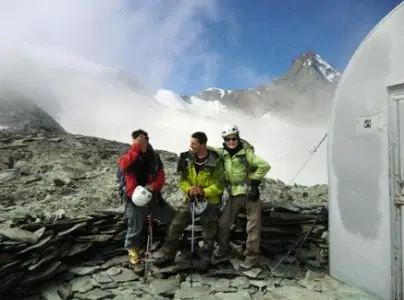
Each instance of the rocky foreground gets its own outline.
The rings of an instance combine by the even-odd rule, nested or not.
[[[239,260],[235,258],[229,261],[218,262],[207,275],[194,275],[192,288],[190,284],[192,265],[185,252],[179,255],[175,266],[162,269],[151,268],[147,282],[129,270],[125,253],[122,248],[126,221],[123,217],[123,205],[117,195],[115,172],[117,159],[127,149],[128,145],[103,139],[75,135],[59,132],[55,134],[39,134],[31,133],[9,134],[0,130],[0,299],[12,299],[219,299],[372,299],[363,293],[338,282],[326,275],[328,255],[327,230],[327,185],[309,187],[297,186],[288,187],[282,181],[266,180],[261,189],[263,206],[262,257],[262,267],[246,272],[238,270]],[[167,181],[164,191],[164,198],[175,208],[183,197],[177,187],[178,177],[175,171],[178,156],[172,153],[160,151],[167,173]],[[242,253],[245,234],[245,215],[241,212],[233,229],[232,242],[235,249]],[[153,249],[157,249],[165,234],[166,225],[154,220],[154,237]],[[200,229],[197,227],[197,240],[200,240]],[[191,234],[188,227],[186,234]]]

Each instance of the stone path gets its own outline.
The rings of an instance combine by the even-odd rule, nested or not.
[[[191,288],[191,276],[178,274],[165,279],[161,279],[154,277],[149,277],[147,282],[143,282],[143,277],[138,276],[125,266],[126,262],[126,256],[121,256],[106,262],[99,266],[83,266],[73,268],[51,285],[43,287],[40,295],[31,296],[28,300],[62,300],[66,299],[83,300],[87,299],[92,300],[113,299],[117,300],[146,299],[177,299],[224,300],[228,299],[235,300],[253,299],[268,300],[319,300],[350,299],[379,299],[364,292],[341,283],[326,275],[309,271],[299,279],[284,279],[280,287],[274,287],[279,282],[281,274],[262,279],[255,279],[251,278],[254,272],[245,273],[250,276],[239,276],[232,278],[222,278],[206,275],[193,274],[193,283]]]

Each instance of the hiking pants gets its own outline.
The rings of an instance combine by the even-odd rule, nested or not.
[[[168,252],[175,255],[180,243],[180,238],[186,228],[192,221],[192,216],[189,202],[187,201],[182,204],[178,209],[176,214],[169,227],[165,244],[163,249]],[[213,250],[214,242],[216,238],[218,224],[219,210],[219,205],[208,204],[207,208],[200,217],[200,222],[202,227],[203,245],[201,253],[202,258],[210,260]]]
[[[261,203],[259,200],[255,201],[248,201],[246,195],[238,195],[236,196],[231,196],[226,203],[219,221],[219,225],[217,239],[221,251],[226,252],[229,250],[230,228],[234,223],[241,208],[246,208],[247,221],[246,230],[247,235],[246,246],[246,256],[254,256],[258,255],[260,246],[261,222]]]
[[[143,207],[139,207],[134,205],[129,197],[126,210],[126,214],[128,221],[127,229],[124,246],[128,250],[138,248],[140,248],[141,244],[141,234],[146,223],[147,217],[151,211],[152,219],[157,219],[165,223],[170,224],[174,216],[175,212],[174,208],[170,206],[167,202],[163,201],[154,201],[154,199],[147,205]]]

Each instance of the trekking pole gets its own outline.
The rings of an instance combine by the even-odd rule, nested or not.
[[[191,238],[191,269],[190,284],[191,288],[193,285],[193,279],[194,267],[193,263],[194,247],[194,234],[195,216],[195,203],[196,199],[194,197],[193,200],[191,204],[191,216],[192,220]]]
[[[304,244],[304,243],[309,236],[318,221],[319,221],[320,217],[324,217],[323,216],[325,212],[325,208],[323,207],[322,206],[322,211],[316,218],[313,222],[307,233],[304,235],[299,246],[295,252],[294,256],[292,258],[289,263],[287,268],[284,273],[279,282],[274,284],[276,288],[277,287],[280,287],[281,284],[284,279],[287,275],[290,269],[292,264],[297,257],[299,252],[302,248]],[[298,245],[296,244],[293,246],[295,247]],[[274,268],[272,271],[273,272]]]
[[[148,264],[150,260],[150,250],[152,243],[152,217],[151,212],[148,216],[148,236],[147,241],[146,256],[145,263],[144,280],[143,280],[146,284],[148,273]]]

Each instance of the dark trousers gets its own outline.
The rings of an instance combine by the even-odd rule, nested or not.
[[[190,206],[188,202],[184,202],[178,209],[173,220],[172,221],[167,234],[166,242],[163,249],[171,254],[175,254],[180,244],[180,237],[184,231],[187,226],[191,223],[191,215]],[[214,242],[216,237],[218,224],[219,209],[219,205],[208,204],[206,211],[200,216],[200,220],[202,228],[203,242],[203,246],[201,256],[206,259],[210,258],[213,250]]]
[[[131,249],[140,248],[141,244],[141,234],[147,220],[147,216],[151,213],[153,218],[165,223],[170,224],[175,214],[175,210],[168,203],[163,200],[156,200],[154,195],[154,199],[149,202],[149,204],[143,207],[139,207],[134,205],[129,197],[128,200],[126,210],[126,214],[128,221],[127,229],[124,246],[127,250]]]

